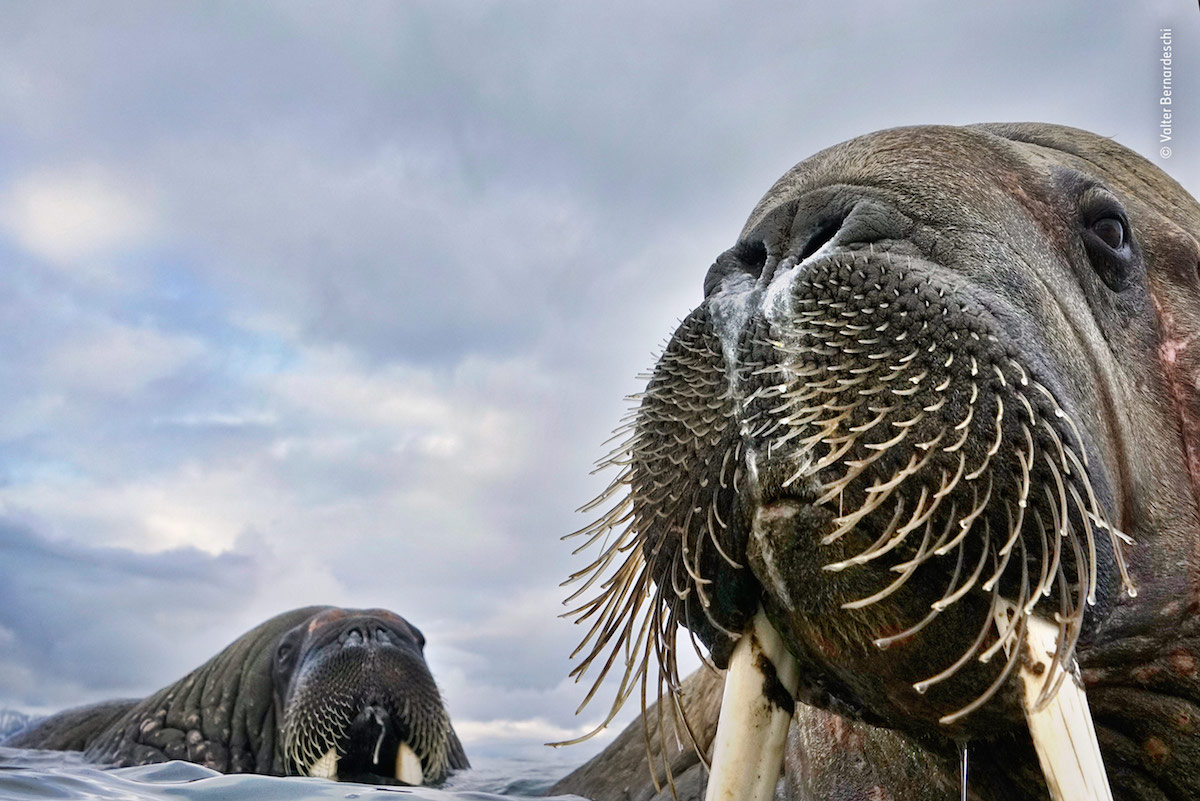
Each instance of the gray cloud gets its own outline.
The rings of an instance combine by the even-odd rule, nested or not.
[[[238,594],[256,580],[253,559],[231,553],[212,557],[190,548],[147,554],[50,540],[10,521],[0,521],[0,641],[0,675],[7,702],[42,708],[129,694],[139,695],[173,680],[212,655],[198,649],[223,617],[237,618]]]

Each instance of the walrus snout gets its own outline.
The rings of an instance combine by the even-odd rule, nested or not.
[[[1002,720],[1020,720],[1016,699],[968,722],[967,716],[999,693],[1014,666],[991,622],[1004,601],[1060,622],[1061,659],[1067,659],[1097,604],[1108,607],[1120,560],[1107,475],[1080,425],[1077,399],[1044,365],[1048,345],[1008,325],[1023,312],[956,267],[862,245],[860,233],[850,237],[855,206],[821,248],[801,260],[810,242],[780,259],[769,279],[749,284],[728,275],[706,300],[719,350],[709,355],[730,381],[710,402],[731,394],[734,449],[744,463],[733,502],[716,510],[730,525],[715,531],[684,531],[680,555],[700,550],[703,537],[714,535],[734,562],[748,565],[765,590],[763,601],[801,663],[850,708],[868,708],[899,724],[925,721],[993,729]],[[672,386],[682,369],[668,347],[647,393],[686,415],[675,395],[702,391],[698,385]],[[664,475],[660,460],[635,446],[632,470],[636,488],[641,471],[673,483],[678,495],[687,477]],[[900,217],[875,203],[869,210],[876,234]],[[658,442],[661,413],[642,418],[641,435]],[[635,496],[633,507],[648,519],[661,513]],[[702,584],[709,577],[700,561],[684,569]]]
[[[277,653],[276,684],[283,689],[278,701],[284,723],[282,748],[290,771],[302,774],[347,779],[357,777],[376,782],[394,780],[407,784],[434,784],[444,779],[453,762],[459,764],[458,746],[438,689],[421,654],[425,637],[401,617],[380,611],[350,612],[334,610],[291,631],[282,639]]]
[[[1111,604],[1121,561],[1107,472],[1079,423],[1080,404],[1072,389],[1045,367],[1048,352],[1061,345],[1025,333],[1026,310],[994,294],[974,269],[928,261],[914,241],[891,239],[908,230],[903,214],[838,187],[806,216],[789,207],[769,214],[720,259],[706,277],[707,298],[680,325],[657,362],[632,424],[628,464],[630,506],[611,513],[631,519],[641,556],[598,602],[615,611],[636,586],[653,601],[651,624],[671,652],[676,622],[688,627],[722,667],[758,605],[764,604],[808,678],[802,694],[903,727],[971,726],[988,732],[1022,718],[1016,697],[985,711],[986,702],[1000,694],[1017,663],[1016,630],[998,638],[992,621],[1005,603],[1059,622],[1057,665],[1069,658],[1096,604]]]

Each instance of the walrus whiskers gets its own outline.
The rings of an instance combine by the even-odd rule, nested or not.
[[[835,521],[839,526],[822,539],[827,545],[854,528],[880,504],[882,500],[912,473],[920,472],[910,463],[890,479],[879,481],[866,489],[867,501],[847,513],[841,513]],[[1074,449],[1065,447],[1061,437],[1044,416],[1035,414],[1032,405],[1022,392],[1019,399],[1028,412],[1031,422],[1037,419],[1045,429],[1063,467],[1062,471],[1051,461],[1047,452],[1043,451],[1043,460],[1049,468],[1055,487],[1059,489],[1060,501],[1055,512],[1060,519],[1059,534],[1069,536],[1064,527],[1069,516],[1062,491],[1062,473],[1070,474],[1067,453],[1071,453],[1074,462],[1086,461],[1086,452],[1082,459],[1074,455]],[[985,582],[984,589],[992,589],[1000,579],[1007,564],[1007,558],[1018,536],[1031,483],[1030,471],[1034,445],[1028,426],[1022,425],[1028,447],[1027,451],[1018,451],[1017,459],[1021,467],[1022,476],[1019,493],[1017,521],[1010,529],[1001,553],[1005,558],[994,575]],[[1076,504],[1088,538],[1087,556],[1076,566],[1087,570],[1088,597],[1093,603],[1096,581],[1095,543],[1091,535],[1090,519],[1104,513],[1096,503],[1084,470],[1079,470],[1085,487],[1093,506],[1085,506],[1074,483],[1070,484],[1072,496],[1080,496]],[[954,478],[947,482],[944,477],[937,494],[939,500],[955,488],[960,478],[970,483],[985,473],[993,456],[999,451],[1003,437],[1003,396],[997,396],[994,423],[995,437],[979,465],[964,475],[965,459],[960,458]],[[822,383],[807,381],[802,388],[789,388],[782,394],[797,401],[797,408],[792,411],[790,422],[803,421],[818,425],[822,422],[818,416],[821,410],[799,405],[818,391],[828,390],[828,380]],[[958,537],[933,549],[936,554],[943,555],[958,546],[967,533],[974,518],[983,512],[991,495],[990,476],[989,487],[982,501],[978,501],[978,486],[973,489],[977,500],[970,514],[959,520],[960,531]],[[828,565],[828,569],[843,569],[853,564],[861,564],[878,554],[881,547],[900,545],[899,541],[889,540],[889,534],[896,529],[892,523],[886,529],[882,540],[856,556]],[[952,427],[963,432],[957,442],[944,448],[945,453],[959,450],[969,432],[979,394],[976,382],[971,382],[971,395],[964,418]],[[840,498],[844,495],[851,481],[868,466],[861,461],[853,462],[842,477],[826,481],[831,490],[819,499],[826,502],[835,492]],[[1073,420],[1064,414],[1052,394],[1038,381],[1032,385],[1051,402],[1054,416],[1065,421],[1078,442],[1078,431]],[[888,450],[898,445],[914,422],[908,422],[898,435],[887,441],[868,444],[867,448],[879,451]],[[859,426],[851,427],[853,434],[871,430],[887,417],[882,409],[874,418]],[[1047,593],[1055,574],[1043,565],[1038,590]],[[825,349],[812,347],[806,348],[793,346],[783,349],[788,356],[818,353]],[[1009,363],[1017,368],[1017,383],[1022,386],[1029,385],[1028,372],[1010,357]],[[834,460],[826,459],[816,463],[822,467],[829,465],[843,454],[845,442],[853,438],[846,437],[839,448],[831,448],[831,454],[836,454]],[[904,358],[903,364],[893,366],[892,379],[918,354],[913,350]],[[823,429],[813,436],[810,441],[829,443],[833,438],[828,435],[829,429]],[[999,379],[1002,388],[1007,389],[1009,385],[1000,366],[993,363],[993,371]],[[812,332],[813,314],[809,316],[801,334]],[[1123,566],[1118,540],[1114,536],[1114,549],[1119,564]],[[971,356],[971,374],[978,375],[978,360]],[[928,376],[925,370],[912,380],[915,386]],[[830,336],[819,336],[826,347],[836,341]],[[948,378],[935,388],[940,393],[949,387]],[[807,366],[800,374],[809,376],[815,372]],[[804,476],[794,473],[789,481],[798,480]],[[840,416],[832,421],[835,426],[843,421]],[[948,357],[944,364],[953,363]],[[1027,613],[1033,610],[1030,602]],[[837,344],[846,342],[844,337]],[[1131,584],[1126,581],[1127,591]],[[918,423],[920,418],[911,418]],[[1082,614],[1080,609],[1073,614]],[[830,321],[819,321],[831,325]]]
[[[681,727],[696,750],[698,741],[678,696],[680,684],[675,657],[678,624],[686,621],[690,632],[696,627],[691,615],[697,606],[706,623],[730,637],[739,636],[710,615],[711,600],[704,589],[712,580],[704,576],[705,550],[733,570],[742,568],[721,542],[728,525],[715,501],[716,493],[728,492],[743,481],[740,444],[725,449],[710,483],[706,478],[685,505],[657,483],[637,487],[666,504],[683,508],[681,535],[677,544],[661,539],[649,546],[640,528],[632,497],[623,491],[637,482],[630,465],[635,458],[676,461],[677,439],[659,443],[644,435],[645,413],[659,396],[652,387],[645,392],[629,399],[637,405],[635,421],[622,432],[625,441],[598,463],[597,469],[619,467],[619,475],[584,509],[593,510],[612,504],[597,522],[567,536],[585,539],[575,553],[599,545],[601,552],[590,565],[572,575],[565,584],[580,583],[565,603],[577,605],[564,615],[578,622],[597,617],[572,656],[582,656],[570,674],[578,681],[597,661],[601,664],[579,709],[586,707],[620,659],[623,669],[610,709],[598,726],[580,737],[552,745],[565,745],[586,740],[608,725],[632,693],[639,687],[644,720],[651,694],[657,697],[663,768],[667,785],[676,793],[665,741],[663,698],[668,698],[677,733]],[[732,411],[708,402],[703,392],[691,395],[703,404],[695,421],[682,421],[687,436],[700,441],[724,426]],[[672,357],[685,360],[708,359],[710,352],[682,337]],[[651,658],[658,667],[653,694],[649,687]],[[603,581],[618,553],[625,555],[618,568]],[[651,777],[656,789],[661,789],[657,770],[651,764]],[[580,601],[600,580],[598,590],[593,598]],[[712,386],[724,381],[724,376],[713,375]],[[665,372],[678,372],[670,364]]]

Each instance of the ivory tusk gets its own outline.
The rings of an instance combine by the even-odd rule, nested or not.
[[[423,773],[420,759],[409,745],[405,743],[401,743],[398,748],[395,765],[395,779],[410,785],[417,786],[423,784]]]
[[[798,678],[798,664],[760,608],[734,649],[726,676],[705,801],[772,801],[780,774]],[[784,690],[787,698],[779,697]]]
[[[1058,625],[1030,614],[1026,622],[1025,646],[1029,652],[1018,668],[1023,690],[1023,705],[1031,736],[1052,798],[1056,801],[1112,801],[1112,795],[1086,696],[1075,661],[1071,660],[1068,673],[1056,694],[1040,709],[1034,708],[1042,687],[1060,677],[1045,675],[1053,663],[1052,656],[1057,645]],[[1005,604],[995,615],[996,624],[1002,637],[1014,623],[1020,610],[1011,604]],[[1054,669],[1061,673],[1066,668],[1059,666]],[[1040,667],[1042,676],[1035,672]]]
[[[324,755],[313,763],[308,770],[308,776],[313,777],[324,778],[337,780],[337,761],[338,757],[336,748],[330,748]]]

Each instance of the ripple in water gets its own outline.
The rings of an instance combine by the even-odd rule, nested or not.
[[[378,787],[310,778],[248,775],[225,775],[195,764],[178,761],[132,768],[102,769],[83,761],[77,753],[0,748],[0,798],[4,801],[32,801],[44,799],[121,799],[131,801],[239,801],[250,798],[260,801],[343,801],[350,798],[365,801],[474,801],[554,798],[578,801],[578,796],[541,796],[565,772],[559,764],[546,764],[528,760],[491,758],[480,760],[479,766],[455,775],[441,788]]]

